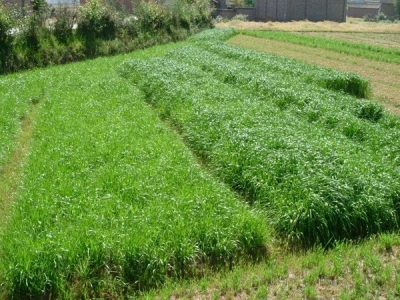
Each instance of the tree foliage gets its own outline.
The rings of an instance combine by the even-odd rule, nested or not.
[[[395,10],[398,16],[400,16],[400,0],[394,0],[394,2]]]

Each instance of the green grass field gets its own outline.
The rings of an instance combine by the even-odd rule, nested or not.
[[[0,100],[6,109],[0,112],[1,127],[0,170],[6,179],[17,150],[25,153],[15,187],[0,194],[5,218],[0,229],[0,295],[4,298],[119,298],[139,295],[152,300],[165,283],[167,299],[172,295],[171,289],[185,289],[175,285],[183,279],[203,278],[205,298],[223,297],[212,289],[210,275],[219,269],[237,279],[226,280],[226,287],[240,294],[246,288],[240,274],[249,274],[247,263],[259,263],[254,269],[265,268],[264,277],[246,291],[262,298],[270,294],[262,285],[273,284],[290,271],[288,267],[279,269],[279,249],[298,249],[319,257],[318,272],[312,272],[315,266],[304,261],[308,287],[300,297],[315,298],[317,278],[341,278],[350,271],[333,269],[322,257],[328,248],[339,249],[325,259],[344,254],[354,241],[398,230],[400,190],[399,170],[400,118],[385,112],[380,105],[363,98],[370,95],[369,82],[357,75],[325,69],[278,57],[227,45],[223,41],[235,34],[233,30],[215,30],[203,32],[183,43],[170,44],[126,55],[37,70],[1,77]],[[29,142],[22,145],[15,142],[23,130],[22,121],[31,115],[34,106],[35,112]],[[384,235],[381,239],[382,248],[397,257],[397,236]],[[392,288],[398,286],[397,280],[384,279],[382,285]],[[191,298],[190,293],[177,292],[176,296]],[[356,264],[351,272],[359,271]],[[366,279],[359,277],[359,285]]]

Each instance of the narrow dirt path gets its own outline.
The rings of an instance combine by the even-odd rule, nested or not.
[[[238,35],[229,40],[229,43],[264,52],[280,55],[325,67],[334,68],[339,70],[357,73],[370,80],[373,92],[373,98],[384,105],[387,109],[393,113],[400,114],[400,69],[398,65],[384,62],[380,62],[360,57],[340,53],[333,51],[315,48],[283,42],[242,35]]]
[[[30,146],[33,130],[34,121],[38,113],[40,105],[39,100],[34,99],[26,115],[21,119],[19,132],[17,134],[14,141],[15,149],[11,154],[9,159],[5,164],[0,174],[0,232],[6,224],[7,217],[11,209],[12,204],[15,199],[16,193],[20,179],[22,175],[24,162],[27,156]]]

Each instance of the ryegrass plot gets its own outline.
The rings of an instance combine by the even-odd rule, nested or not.
[[[385,115],[378,106],[368,104],[359,114],[349,110],[347,106],[340,107],[331,115],[335,105],[331,103],[328,110],[319,108],[305,118],[301,115],[313,108],[313,104],[324,106],[318,100],[325,92],[316,93],[317,87],[310,86],[309,101],[297,107],[293,101],[288,101],[285,106],[273,105],[275,99],[271,93],[267,96],[239,80],[225,80],[232,74],[241,80],[240,68],[235,68],[236,62],[232,60],[232,66],[224,60],[224,73],[206,51],[199,50],[192,60],[186,61],[188,52],[186,48],[171,55],[177,59],[134,60],[125,64],[122,69],[123,74],[137,84],[146,94],[148,101],[156,106],[162,116],[170,118],[181,130],[186,140],[220,177],[251,200],[265,205],[277,231],[283,236],[306,245],[317,243],[326,245],[342,238],[356,238],[379,232],[398,228],[398,209],[400,192],[399,177],[399,118]],[[282,89],[283,95],[305,87],[298,78],[287,76],[286,90]],[[332,94],[339,104],[350,100],[355,108],[363,103],[340,93]],[[254,71],[254,81],[259,74],[253,68],[242,73]],[[378,112],[377,118],[372,117]],[[289,99],[296,100],[296,96]]]
[[[376,130],[376,124],[384,115],[383,109],[380,105],[364,100],[359,100],[347,95],[330,91],[320,87],[321,83],[317,81],[311,82],[309,78],[318,77],[317,74],[325,73],[326,80],[329,81],[329,70],[314,67],[303,70],[304,78],[297,72],[287,72],[290,68],[289,63],[293,62],[294,66],[291,70],[295,69],[297,62],[289,60],[279,67],[279,62],[274,61],[274,56],[265,55],[252,51],[248,51],[223,44],[209,43],[201,46],[212,49],[213,53],[195,46],[186,46],[170,51],[165,55],[172,58],[198,67],[212,75],[220,81],[251,93],[260,98],[281,109],[293,114],[297,117],[317,126],[323,126],[330,131],[335,131],[351,139],[361,142],[365,140],[375,140],[374,143],[365,143],[365,147],[372,146],[375,152],[379,148],[392,142],[392,137],[380,136],[380,132]],[[247,63],[235,59],[241,52],[245,58],[254,55],[258,60],[248,59]],[[361,90],[365,80],[363,78],[359,87],[356,80],[352,82],[354,89]],[[331,72],[332,77],[341,78],[341,72]],[[267,64],[277,65],[277,67],[265,68]],[[234,60],[228,58],[232,53],[236,54]],[[265,62],[261,67],[259,61]],[[352,79],[352,74],[346,74]],[[396,125],[392,133],[396,132]],[[315,72],[314,77],[312,72],[313,68]],[[360,78],[356,74],[354,78]]]
[[[223,43],[207,42],[198,43],[198,45],[209,51],[219,54],[223,57],[240,61],[246,64],[246,66],[251,67],[259,72],[261,71],[271,75],[276,74],[280,75],[280,81],[283,83],[288,80],[281,77],[295,77],[300,81],[306,83],[316,84],[321,87],[336,91],[343,91],[349,94],[362,98],[368,98],[371,92],[369,82],[355,73],[342,72],[331,69],[322,68],[311,64],[308,64],[274,55],[269,55],[255,51],[243,49],[237,47],[233,47]]]
[[[58,297],[62,298],[85,297],[121,297],[131,289],[143,289],[162,284],[166,277],[183,277],[201,274],[203,263],[218,267],[234,263],[242,257],[258,257],[262,252],[266,237],[265,223],[257,214],[235,198],[233,193],[204,172],[174,132],[166,128],[156,115],[142,100],[142,95],[111,71],[118,59],[101,59],[88,62],[38,71],[47,82],[47,92],[35,125],[34,135],[22,186],[18,192],[18,200],[8,226],[1,236],[0,264],[4,287],[12,297]]]

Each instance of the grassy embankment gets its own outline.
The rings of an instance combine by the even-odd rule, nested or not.
[[[13,207],[8,213],[9,219],[1,237],[0,267],[3,293],[12,297],[54,298],[107,297],[118,298],[138,290],[160,285],[168,278],[200,276],[205,268],[231,267],[240,259],[259,258],[265,254],[266,231],[265,222],[257,213],[242,202],[226,187],[204,172],[177,135],[163,124],[152,109],[145,104],[141,92],[116,74],[115,69],[126,57],[122,56],[2,77],[3,96],[13,93],[18,82],[22,97],[10,98],[9,111],[26,111],[31,98],[37,99],[40,105],[34,125],[31,143]],[[160,55],[166,48],[176,47],[172,45],[134,54],[130,57]],[[10,128],[8,137],[16,133],[18,116],[5,121]],[[1,150],[7,149],[12,148],[11,137]]]

